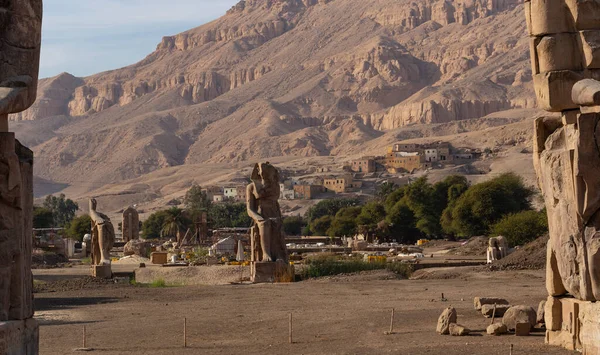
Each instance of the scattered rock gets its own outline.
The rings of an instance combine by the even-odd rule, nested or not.
[[[507,326],[501,323],[494,323],[487,327],[487,334],[490,335],[494,335],[498,336],[499,335],[506,334],[508,331]]]
[[[455,323],[451,323],[449,327],[449,329],[450,335],[455,336],[465,336],[469,334],[470,332],[470,330],[466,328],[465,327]]]
[[[537,323],[540,324],[544,324],[545,322],[545,309],[546,301],[544,300],[542,301],[541,301],[538,307],[537,314]]]
[[[518,322],[515,327],[515,335],[518,336],[528,336],[530,333],[531,328],[531,324],[527,321],[528,322]]]
[[[150,256],[151,247],[151,243],[138,239],[127,242],[123,248],[123,252],[125,256],[135,255],[147,258]]]
[[[510,304],[506,299],[489,297],[475,297],[474,300],[474,306],[476,310],[481,310],[483,305],[484,305],[488,304],[493,306],[494,304],[501,305],[508,305]]]
[[[444,335],[448,335],[450,332],[450,326],[452,323],[456,323],[457,319],[457,311],[452,307],[447,307],[439,317],[437,326],[436,330],[439,334]]]
[[[509,308],[503,316],[502,323],[506,325],[508,330],[515,330],[517,323],[523,322],[525,323],[529,323],[531,329],[536,325],[537,317],[537,313],[532,307],[520,305],[521,306],[514,306]]]
[[[494,305],[487,304],[483,304],[481,308],[481,313],[486,317],[491,318],[494,313]],[[502,317],[505,313],[510,307],[510,305],[496,305],[495,317]]]

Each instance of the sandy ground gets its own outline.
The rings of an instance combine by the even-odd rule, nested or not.
[[[529,337],[502,336],[493,338],[482,333],[489,322],[474,310],[472,299],[476,296],[493,296],[506,297],[514,304],[527,304],[535,307],[545,296],[543,271],[506,272],[483,273],[469,279],[429,280],[382,280],[383,274],[348,276],[288,284],[241,285],[152,288],[124,285],[101,285],[96,289],[36,294],[37,318],[41,321],[40,342],[42,355],[68,354],[81,345],[82,326],[87,325],[88,346],[95,348],[95,352],[108,355],[127,354],[354,354],[508,354],[511,343],[515,345],[513,354],[572,354],[563,350],[545,346],[543,332]],[[460,323],[476,331],[474,335],[466,337],[439,336],[435,332],[437,317],[450,304],[458,309]],[[288,344],[288,316],[291,311],[294,316],[294,344]],[[188,349],[182,348],[183,317],[188,321]],[[384,335],[389,328],[391,308],[396,310],[395,334]],[[440,301],[442,292],[449,302]]]

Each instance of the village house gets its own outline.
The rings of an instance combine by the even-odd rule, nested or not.
[[[236,186],[234,187],[225,187],[223,190],[223,194],[225,198],[225,199],[237,201],[245,201],[246,197],[246,187],[244,186]]]
[[[344,175],[336,178],[324,179],[324,186],[326,190],[331,191],[338,193],[352,192],[362,187],[362,182],[353,180],[355,179],[350,175]]]
[[[424,156],[416,152],[412,153],[406,152],[395,152],[389,153],[386,157],[386,167],[389,171],[394,172],[406,171],[411,173],[427,165],[424,161]]]
[[[320,194],[324,192],[324,187],[321,185],[295,185],[294,188],[295,195],[295,199],[310,200],[316,198]]]
[[[213,200],[215,195],[222,195],[223,193],[222,188],[218,186],[207,186],[209,187],[202,188],[201,191],[202,193],[206,194],[206,195],[209,200]]]
[[[376,172],[376,165],[375,158],[373,157],[364,157],[362,158],[351,162],[351,169],[353,172],[364,173],[371,173]]]

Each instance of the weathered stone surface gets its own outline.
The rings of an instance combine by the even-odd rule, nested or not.
[[[580,49],[582,53],[583,59],[583,63],[587,69],[595,69],[600,68],[600,30],[592,30],[590,31],[581,31],[579,34],[579,43]],[[579,49],[577,52],[579,53]]]
[[[11,321],[5,322],[0,322],[0,354],[5,355],[37,355],[39,352],[39,327],[36,320],[30,318],[26,320]]]
[[[132,255],[136,255],[147,258],[150,256],[151,248],[151,243],[146,241],[138,240],[133,239],[127,242],[123,248],[123,252],[125,256]]]
[[[541,37],[530,39],[534,42],[535,52],[534,57],[537,61],[538,70],[536,74],[552,71],[565,70],[581,71],[583,69],[581,52],[579,48],[578,35],[573,33],[557,33],[559,34],[548,35]]]
[[[561,113],[561,117],[563,125],[568,125],[575,124],[577,123],[577,119],[580,112],[579,110],[567,110],[569,111],[564,111]]]
[[[470,330],[463,326],[455,323],[451,323],[449,327],[449,331],[450,335],[455,336],[465,336],[469,334]]]
[[[114,227],[108,216],[97,211],[97,201],[94,199],[90,199],[89,204],[90,216],[92,220],[92,265],[110,265],[111,263],[110,251],[114,245],[115,237],[115,232]]]
[[[490,325],[489,325],[486,330],[487,334],[490,335],[499,335],[506,334],[508,331],[507,326],[501,323],[495,323]]]
[[[574,24],[578,30],[591,30],[600,28],[600,2],[593,0],[566,0],[566,4],[570,11],[570,17],[574,20]]]
[[[548,34],[553,34],[567,32],[574,32],[574,27],[572,21],[569,21],[568,10],[563,1],[555,0],[532,0],[529,13],[531,25],[531,34],[536,36]]]
[[[514,306],[507,310],[502,319],[502,323],[507,326],[507,330],[513,330],[516,328],[516,324],[520,322],[525,322],[529,323],[531,329],[536,325],[536,317],[537,319],[536,311],[532,308],[528,306]]]
[[[278,262],[254,262],[251,266],[251,281],[255,283],[277,283],[294,282],[294,267],[285,262],[280,261]]]
[[[152,265],[153,264],[157,264],[162,265],[167,264],[168,260],[168,253],[166,252],[152,252],[150,257]]]
[[[545,304],[544,310],[545,324],[547,330],[551,330],[553,331],[560,330],[562,325],[562,307],[559,298],[554,298],[556,297],[549,296]]]
[[[456,323],[457,319],[457,311],[452,307],[448,307],[443,311],[438,320],[436,330],[438,334],[444,335],[448,335],[450,331],[450,324]]]
[[[581,329],[579,337],[583,347],[584,354],[600,354],[600,303],[593,303],[587,302],[580,305],[580,314],[579,318],[581,323]]]
[[[96,278],[105,279],[110,279],[112,278],[112,274],[111,265],[93,265],[92,268],[92,276]]]
[[[126,242],[133,240],[139,239],[140,227],[139,212],[133,207],[129,207],[123,211],[122,216],[122,226],[123,240]]]
[[[492,316],[494,312],[494,305],[490,304],[483,304],[481,308],[481,313],[486,317],[492,317]],[[510,305],[509,305],[499,304],[501,305],[496,305],[495,317],[502,317],[505,313],[510,307]]]
[[[531,326],[529,322],[517,322],[515,328],[515,335],[518,336],[527,336],[530,334]]]
[[[544,300],[539,303],[537,313],[537,319],[536,319],[538,324],[542,324],[545,323],[545,309],[546,301]]]
[[[483,305],[491,305],[493,306],[494,304],[501,305],[508,305],[510,304],[506,299],[490,297],[475,297],[474,300],[474,306],[475,310],[481,310]]]
[[[571,92],[574,84],[583,78],[583,73],[567,70],[561,71],[553,71],[534,75],[534,85],[539,107],[542,109],[553,112],[559,112],[565,110],[579,108],[571,99]]]
[[[0,11],[2,15],[2,25],[0,29],[0,37],[3,41],[0,51],[0,116],[10,113],[15,113],[23,111],[32,105],[36,99],[40,52],[42,16],[42,0],[8,0],[0,3]]]
[[[572,101],[578,105],[587,106],[594,106],[600,104],[600,82],[593,79],[584,79],[574,84],[572,91]]]
[[[573,337],[569,332],[557,331],[547,331],[545,340],[546,344],[560,347],[564,348],[568,350],[575,351],[576,349],[575,341]]]

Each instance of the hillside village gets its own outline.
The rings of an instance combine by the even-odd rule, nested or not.
[[[385,155],[377,156],[366,156],[346,162],[337,173],[332,172],[333,168],[313,168],[308,171],[284,171],[283,179],[280,185],[280,199],[289,201],[294,200],[311,200],[327,198],[343,194],[358,194],[371,195],[375,194],[377,185],[384,182],[389,182],[399,186],[409,184],[412,176],[435,169],[439,169],[467,164],[480,159],[485,152],[470,148],[457,148],[446,142],[441,141],[436,143],[426,144],[405,143],[400,142],[388,147]],[[209,186],[201,189],[213,203],[234,202],[242,202],[246,200],[246,192],[247,180],[221,186]]]

